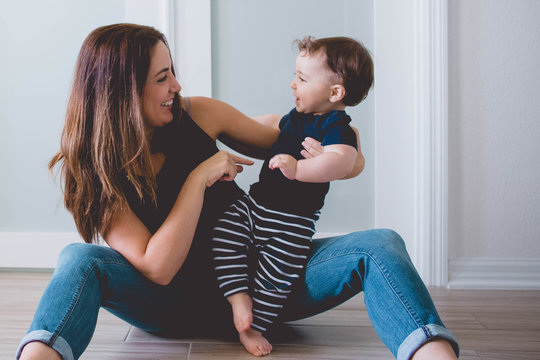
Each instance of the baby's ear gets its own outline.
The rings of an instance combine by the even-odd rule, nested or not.
[[[338,84],[331,86],[330,102],[334,103],[342,101],[346,93],[346,91],[343,85]]]

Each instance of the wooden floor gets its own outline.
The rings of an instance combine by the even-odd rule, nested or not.
[[[503,360],[518,359],[540,359],[540,291],[489,291],[451,290],[435,288],[430,290],[445,324],[455,335],[460,343],[462,351],[461,359]],[[292,323],[288,329],[291,334],[287,341],[275,343],[273,352],[265,358],[297,359],[394,359],[391,354],[377,337],[367,316],[361,295],[337,308],[315,317]],[[130,326],[102,310],[93,340],[81,359],[91,360],[134,359],[253,359],[238,343],[219,339],[164,339],[150,335]],[[18,342],[24,336],[40,297],[51,274],[0,272],[0,359],[13,359]]]

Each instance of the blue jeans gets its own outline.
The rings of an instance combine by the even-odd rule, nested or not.
[[[209,334],[208,323],[214,330],[234,334],[229,307],[224,298],[205,299],[199,290],[205,286],[182,274],[182,269],[168,286],[157,285],[148,280],[130,265],[118,252],[106,247],[81,243],[68,245],[61,254],[51,280],[40,302],[28,333],[22,340],[17,353],[18,358],[23,346],[32,341],[40,341],[52,347],[66,360],[79,358],[91,340],[100,306],[133,325],[146,331],[167,336],[179,336]],[[294,320],[320,313],[342,303],[362,291],[369,316],[377,333],[397,359],[408,359],[421,345],[435,338],[443,338],[450,342],[457,355],[459,350],[456,340],[444,326],[424,285],[410,260],[401,237],[393,231],[380,229],[359,232],[337,237],[313,240],[313,252],[307,265],[305,277],[286,306],[283,320]]]

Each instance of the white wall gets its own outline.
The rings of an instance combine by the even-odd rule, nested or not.
[[[122,21],[124,17],[124,1],[101,0],[80,2],[65,0],[33,1],[0,1],[0,47],[1,51],[0,62],[1,79],[0,84],[0,157],[1,169],[0,204],[0,266],[12,266],[49,267],[54,263],[59,251],[66,243],[80,241],[71,217],[64,208],[59,186],[53,182],[48,172],[47,163],[58,149],[61,130],[63,125],[68,93],[71,84],[75,63],[81,44],[90,31],[101,25]]]
[[[0,86],[0,161],[2,165],[2,185],[0,189],[0,231],[74,231],[72,220],[63,209],[58,187],[49,178],[47,163],[58,149],[60,132],[63,125],[68,93],[79,48],[87,34],[95,27],[123,19],[124,13],[124,2],[103,0],[88,2],[75,2],[68,0],[45,1],[4,1],[0,3],[0,20],[1,46],[0,67],[2,74]]]
[[[450,0],[449,7],[449,181],[449,230],[450,286],[459,287],[481,286],[496,287],[540,287],[540,103],[538,99],[540,79],[540,21],[540,2],[535,0],[508,1],[504,0]]]

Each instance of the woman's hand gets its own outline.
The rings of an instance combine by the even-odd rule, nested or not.
[[[320,142],[315,139],[310,137],[306,137],[302,143],[303,148],[305,149],[301,151],[301,155],[305,158],[308,159],[313,158],[323,153],[324,151],[323,147]]]
[[[216,181],[233,181],[237,174],[243,171],[243,165],[252,165],[254,162],[248,159],[240,157],[223,150],[221,150],[200,164],[192,171],[192,175],[199,177],[206,187],[211,187]]]
[[[324,153],[324,148],[318,140],[308,137],[306,137],[302,144],[304,148],[301,152],[301,154],[304,158],[309,159],[314,158]],[[348,179],[353,178],[359,175],[363,170],[365,166],[365,159],[362,153],[361,149],[359,133],[355,127],[350,127],[354,130],[357,140],[357,149],[358,151],[356,161],[352,171],[341,179]]]

